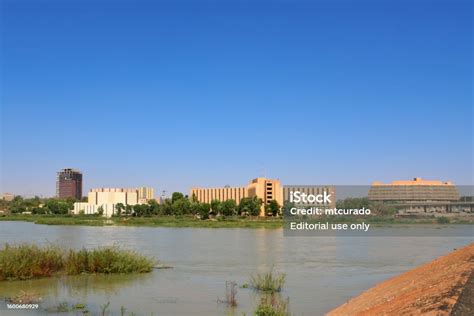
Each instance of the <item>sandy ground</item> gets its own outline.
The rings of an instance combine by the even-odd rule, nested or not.
[[[329,316],[344,315],[454,315],[458,316],[473,315],[474,282],[472,279],[474,275],[474,243],[463,248],[456,250],[451,253],[426,264],[383,282],[368,290],[328,313]]]

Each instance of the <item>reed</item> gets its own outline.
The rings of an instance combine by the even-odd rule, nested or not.
[[[250,283],[251,287],[258,291],[273,292],[279,292],[283,286],[285,282],[285,274],[281,273],[282,274],[274,274],[272,268],[270,271],[262,274],[255,274],[250,277]]]
[[[84,248],[80,250],[65,250],[57,246],[51,245],[41,247],[31,244],[26,244],[12,245],[6,244],[4,248],[0,250],[0,281],[7,280],[20,280],[44,277],[48,277],[59,274],[64,274],[71,275],[85,273],[143,273],[150,272],[155,264],[155,260],[151,258],[141,255],[133,251],[121,249],[115,246],[89,250]]]

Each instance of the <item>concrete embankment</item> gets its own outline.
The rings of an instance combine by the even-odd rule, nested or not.
[[[328,313],[329,316],[348,315],[454,315],[459,316],[474,315],[474,243],[455,251],[426,264],[383,282],[368,290]]]

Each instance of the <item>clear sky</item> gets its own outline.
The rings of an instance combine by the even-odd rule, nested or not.
[[[53,195],[55,191],[55,172],[70,166],[84,171],[84,193],[91,187],[148,185],[160,190],[187,192],[193,186],[245,185],[251,178],[262,175],[280,179],[285,184],[360,184],[418,177],[453,181],[458,184],[473,184],[473,6],[472,1],[188,1],[48,1],[2,0],[2,191],[31,195]]]

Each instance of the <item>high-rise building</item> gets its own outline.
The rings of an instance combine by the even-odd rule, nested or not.
[[[57,174],[56,185],[56,196],[59,198],[74,198],[78,200],[82,199],[82,181],[83,179],[82,174],[80,171],[70,168],[60,170]]]

